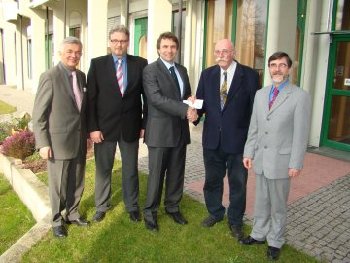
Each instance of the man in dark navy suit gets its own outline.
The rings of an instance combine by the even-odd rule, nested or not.
[[[218,222],[223,220],[225,213],[225,208],[222,204],[223,188],[223,180],[227,173],[229,185],[229,199],[230,203],[227,212],[229,227],[233,236],[239,240],[243,237],[242,228],[246,202],[247,169],[242,164],[244,146],[246,141],[253,104],[255,94],[259,86],[258,75],[254,70],[235,61],[235,51],[232,42],[226,38],[216,43],[214,54],[216,58],[217,65],[208,68],[202,71],[197,90],[196,99],[204,99],[203,108],[197,112],[199,116],[205,115],[202,140],[205,171],[204,195],[207,208],[209,215],[201,224],[205,227],[211,227]]]

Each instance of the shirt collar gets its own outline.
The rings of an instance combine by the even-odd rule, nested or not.
[[[119,58],[114,54],[112,54],[113,59],[115,64],[118,62]],[[126,55],[127,54],[123,55],[121,59],[122,59],[122,62],[125,62],[126,60]]]
[[[229,74],[231,75],[232,72],[234,72],[237,65],[237,62],[233,60],[229,67],[225,70],[220,67],[220,71],[222,76],[225,71]]]
[[[174,62],[170,63],[170,62],[163,60],[160,56],[161,61],[164,63],[168,70],[170,69],[170,67],[174,66],[175,68],[175,63]]]

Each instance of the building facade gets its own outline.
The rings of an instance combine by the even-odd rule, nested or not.
[[[217,39],[229,38],[235,43],[237,60],[256,69],[259,73],[262,87],[270,83],[267,67],[267,59],[273,52],[281,50],[287,52],[293,59],[292,81],[310,93],[312,97],[312,120],[309,144],[316,147],[325,146],[350,152],[350,0],[168,0],[16,0],[3,0],[0,4],[0,84],[12,85],[20,89],[28,89],[35,93],[40,74],[57,63],[59,44],[65,36],[73,35],[81,39],[84,45],[84,51],[80,66],[83,71],[87,72],[91,58],[108,53],[108,30],[115,25],[122,24],[129,26],[131,34],[129,53],[146,57],[150,63],[158,57],[156,50],[156,40],[161,32],[172,31],[180,38],[181,50],[178,60],[188,68],[193,91],[194,93],[202,69],[215,64],[213,50]]]

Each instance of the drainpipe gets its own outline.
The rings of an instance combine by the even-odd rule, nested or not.
[[[20,36],[20,40],[19,38],[20,44],[20,60],[21,76],[21,85],[22,85],[21,89],[24,90],[24,81],[23,58],[23,46],[22,31],[23,27],[22,23],[23,18],[22,15],[19,15],[19,19],[20,25],[19,23]]]
[[[66,38],[66,0],[64,0],[63,4],[64,18],[64,38]]]
[[[46,41],[46,45],[47,61],[47,69],[50,69],[50,58],[49,60],[50,55],[50,51],[49,34],[49,9],[50,8],[46,7],[46,37],[47,35]]]
[[[182,38],[182,12],[183,4],[182,0],[179,0],[179,18],[177,26],[178,26],[178,34],[179,44],[178,51],[179,49],[178,55],[179,53],[178,58],[178,63],[181,64],[181,54]]]

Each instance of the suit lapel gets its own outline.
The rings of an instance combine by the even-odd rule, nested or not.
[[[116,74],[116,70],[113,57],[112,55],[109,55],[105,58],[107,58],[107,72],[106,72],[109,79],[112,85],[107,85],[110,87],[108,88],[112,88],[115,92],[117,89],[117,93],[121,96],[121,94],[117,80]]]
[[[212,76],[208,79],[211,79],[212,82],[211,83],[210,88],[212,95],[213,98],[215,98],[215,103],[220,111],[221,111],[221,107],[220,92],[221,87],[220,84],[221,71],[219,66],[215,66],[215,67],[212,72]]]
[[[159,57],[157,61],[159,67],[161,71],[165,76],[170,84],[171,88],[171,92],[173,93],[174,97],[178,99],[179,100],[181,100],[181,96],[179,91],[176,85],[175,81],[172,77],[169,71],[165,65]]]
[[[59,79],[63,80],[63,87],[69,95],[72,100],[73,104],[76,105],[74,94],[72,88],[72,84],[71,82],[72,80],[70,76],[67,76],[67,72],[66,71],[63,67],[65,67],[62,65],[58,65],[57,67],[57,71],[59,75]]]
[[[226,104],[227,103],[233,98],[237,96],[236,95],[241,88],[242,87],[241,83],[243,75],[242,69],[239,63],[236,64],[236,69],[231,83],[228,95],[228,96]]]
[[[288,98],[291,92],[292,92],[292,88],[289,83],[288,86],[284,87],[280,93],[279,93],[270,110],[269,113],[270,114],[283,104]],[[268,106],[268,101],[267,104]]]

